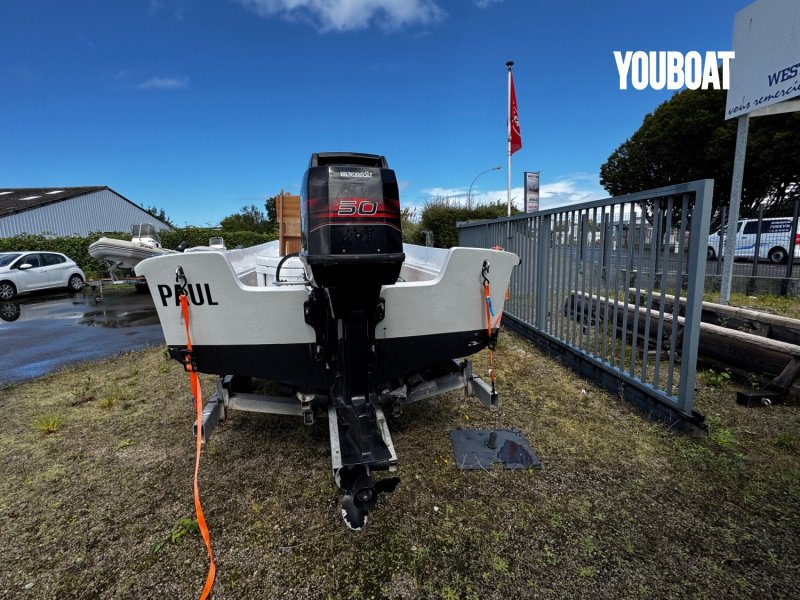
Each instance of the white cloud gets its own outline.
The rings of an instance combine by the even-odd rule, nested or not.
[[[170,90],[185,89],[188,85],[189,77],[183,76],[178,77],[153,77],[137,85],[136,87],[141,90]]]
[[[495,4],[505,1],[506,0],[474,0],[474,4],[481,9],[485,9]]]
[[[542,185],[540,191],[540,209],[552,208],[609,197],[609,195],[600,185],[597,175],[576,174]]]
[[[363,29],[376,25],[385,30],[392,30],[409,25],[428,25],[439,21],[447,15],[438,5],[436,0],[238,0],[244,6],[265,17],[277,16],[288,21],[308,22],[322,32],[333,31],[342,32]]]
[[[582,173],[576,173],[549,183],[543,183],[540,188],[540,206],[542,210],[608,197],[608,193],[600,186],[597,175]],[[483,191],[476,185],[472,191],[472,201],[476,204],[507,203],[507,189]],[[469,188],[450,188],[434,187],[421,190],[427,198],[460,196],[464,202]],[[523,187],[512,187],[510,196],[514,205],[518,208],[523,208],[524,196]],[[424,205],[424,201],[411,203],[415,205]]]

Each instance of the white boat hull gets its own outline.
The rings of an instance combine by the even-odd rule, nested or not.
[[[246,270],[237,252],[253,254],[252,248],[241,251],[192,253],[156,257],[140,263],[135,271],[147,279],[170,351],[177,358],[186,346],[186,333],[179,305],[176,271],[180,266],[188,279],[186,289],[190,302],[190,326],[194,359],[200,372],[260,377],[312,390],[327,390],[332,382],[332,371],[314,358],[315,329],[305,322],[304,304],[308,299],[309,289],[304,285],[256,286],[243,284],[239,276]],[[489,262],[494,321],[501,313],[512,270],[520,261],[515,254],[487,249],[461,248],[443,250],[405,245],[407,259],[400,277],[407,280],[381,288],[381,296],[385,301],[385,317],[375,328],[376,353],[380,358],[377,375],[380,381],[388,381],[452,358],[467,356],[485,347],[490,342],[481,273],[484,260]],[[277,252],[277,245],[273,243],[261,247],[261,252]]]
[[[99,261],[123,269],[133,269],[142,261],[153,257],[171,254],[178,254],[174,251],[137,242],[102,237],[88,247],[89,255]]]

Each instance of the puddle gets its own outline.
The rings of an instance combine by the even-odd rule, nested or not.
[[[132,311],[96,310],[84,313],[83,317],[77,324],[95,327],[117,328],[126,327],[134,327],[158,324],[156,308]]]
[[[120,292],[106,294],[102,301],[96,303],[94,295],[59,293],[25,295],[10,301],[0,301],[0,337],[6,347],[14,348],[14,352],[7,353],[0,367],[0,384],[24,380],[42,375],[69,364],[98,359],[123,352],[163,344],[164,339],[151,295]]]
[[[158,325],[157,313],[150,297],[137,294],[109,294],[101,302],[97,302],[94,297],[77,294],[70,296],[51,296],[22,296],[13,300],[0,302],[0,326],[13,323],[15,328],[21,326],[23,322],[40,321],[60,321],[82,326],[112,328]]]

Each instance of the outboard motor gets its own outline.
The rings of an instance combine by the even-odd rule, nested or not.
[[[389,169],[385,157],[376,155],[346,153],[320,153],[312,155],[304,180],[301,195],[301,255],[315,284],[320,287],[342,287],[352,284],[383,285],[396,283],[404,258],[402,243],[398,185],[394,171]]]
[[[306,320],[316,331],[315,358],[329,365],[335,374],[329,416],[336,421],[336,429],[331,423],[334,475],[344,494],[341,513],[350,528],[359,529],[365,524],[368,511],[374,506],[379,492],[392,492],[399,480],[394,477],[373,483],[372,471],[389,469],[393,464],[393,452],[387,429],[379,425],[380,411],[375,379],[377,360],[375,349],[375,327],[385,317],[385,305],[380,295],[381,286],[397,282],[404,257],[402,245],[399,195],[396,177],[383,156],[351,153],[320,153],[312,155],[301,192],[301,258],[312,287],[305,309]],[[340,451],[336,453],[336,434]]]

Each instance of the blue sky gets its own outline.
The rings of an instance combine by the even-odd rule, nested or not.
[[[520,196],[524,170],[541,170],[543,207],[605,196],[598,182],[598,167],[672,91],[620,90],[613,50],[730,50],[734,14],[751,0],[262,0],[23,0],[4,2],[0,10],[4,31],[0,39],[0,187],[46,187],[107,185],[139,204],[163,207],[177,224],[215,224],[225,216],[283,190],[297,193],[311,152],[342,150],[385,154],[401,182],[401,203],[420,206],[433,194],[465,193],[476,174],[498,164],[503,170],[482,175],[472,192],[483,200],[506,196],[506,60],[513,60],[523,148],[513,156],[512,196]]]

